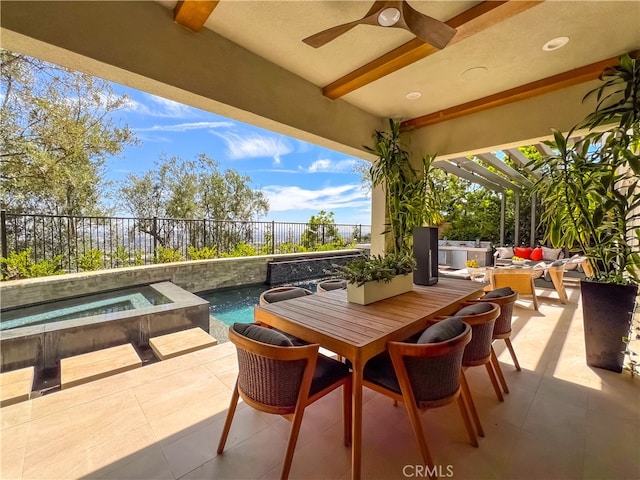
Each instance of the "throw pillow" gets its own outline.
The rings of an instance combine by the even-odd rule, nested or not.
[[[538,248],[533,249],[529,258],[533,261],[539,261],[543,260],[543,252],[541,247],[536,247]]]
[[[560,249],[554,249],[542,246],[543,258],[543,260],[548,261],[554,261],[559,259],[562,252],[562,250]]]
[[[489,303],[477,303],[475,304],[464,307],[456,312],[454,315],[456,316],[475,315],[488,312],[494,307]]]
[[[256,324],[238,323],[234,323],[232,327],[236,332],[250,339],[260,342],[273,345],[286,347],[287,346],[293,346],[292,341],[282,333],[274,329],[267,328]]]
[[[418,344],[435,343],[446,341],[456,337],[464,332],[465,326],[461,319],[457,317],[450,317],[431,326],[426,329],[419,338],[417,342]]]
[[[497,255],[498,253],[498,258],[505,259],[509,259],[513,257],[514,255],[514,251],[512,247],[499,247],[496,249]]]
[[[523,259],[530,259],[532,251],[533,250],[529,247],[515,247],[514,250],[514,254],[519,257]]]
[[[486,293],[482,298],[485,299],[497,298],[506,297],[513,294],[514,292],[511,288],[507,286],[508,287],[504,287],[493,290]]]

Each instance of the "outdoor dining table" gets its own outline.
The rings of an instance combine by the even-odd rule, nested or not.
[[[320,294],[306,296],[255,307],[254,314],[255,321],[284,331],[311,343],[315,343],[351,361],[353,374],[352,457],[352,479],[359,479],[361,475],[363,372],[366,361],[384,351],[389,341],[400,341],[426,328],[431,319],[455,312],[461,303],[466,300],[480,297],[486,284],[455,279],[440,278],[437,284],[430,286],[414,285],[412,291],[367,305],[361,305],[348,302],[345,290],[336,290]]]

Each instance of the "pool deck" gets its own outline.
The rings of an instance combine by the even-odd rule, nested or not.
[[[236,348],[228,342],[0,409],[0,479],[59,479],[82,478],[139,479],[278,479],[289,425],[282,417],[260,413],[240,403],[223,456],[215,454],[237,372]],[[640,477],[640,378],[587,367],[584,360],[582,317],[578,290],[570,289],[569,303],[563,306],[552,292],[539,290],[540,312],[533,311],[526,301],[519,302],[514,310],[512,340],[523,370],[517,373],[502,341],[495,346],[511,392],[502,403],[497,400],[483,368],[471,368],[467,372],[473,395],[486,433],[478,449],[470,446],[455,404],[422,414],[422,420],[435,463],[452,469],[457,479],[628,479]],[[405,410],[379,394],[365,390],[363,479],[407,479],[422,462]],[[293,462],[290,479],[348,479],[350,475],[350,451],[341,444],[340,394],[338,390],[307,408]]]

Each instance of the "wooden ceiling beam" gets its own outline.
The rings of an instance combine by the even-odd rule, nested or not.
[[[600,74],[608,67],[616,65],[619,57],[617,56],[555,75],[482,98],[402,122],[401,129],[407,131],[450,120],[496,107],[524,100],[599,78]],[[639,50],[631,52],[631,56],[637,56]]]
[[[183,0],[178,1],[174,9],[174,21],[186,27],[195,32],[199,31],[203,28],[204,24],[219,2],[219,0],[207,1],[209,0]]]
[[[327,98],[336,99],[439,51],[438,49],[420,40],[415,38],[326,86],[323,89],[323,93]],[[447,21],[446,24],[457,29],[457,33],[448,45],[452,45],[489,28],[542,2],[540,1],[529,1],[512,0],[508,1],[484,1]]]

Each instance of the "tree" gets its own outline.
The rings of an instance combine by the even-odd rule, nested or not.
[[[263,193],[252,189],[249,184],[251,178],[229,169],[221,172],[216,161],[201,153],[193,160],[184,160],[179,157],[160,157],[155,168],[140,175],[129,174],[125,182],[120,185],[117,192],[121,207],[139,219],[138,228],[156,239],[163,246],[167,247],[177,230],[181,230],[182,238],[187,237],[187,243],[197,248],[218,244],[218,252],[241,241],[250,242],[252,233],[247,226],[235,223],[231,225],[224,222],[249,222],[267,214],[269,205]],[[206,219],[200,227],[189,228],[185,222],[171,220],[153,221],[154,217],[166,219]],[[203,245],[203,238],[207,238],[207,245]]]
[[[117,127],[112,118],[113,114],[127,105],[128,97],[115,95],[108,82],[27,56],[2,49],[0,53],[2,103],[0,105],[0,190],[3,196],[3,207],[16,212],[24,211],[68,215],[87,215],[101,213],[101,193],[106,186],[103,169],[107,156],[118,154],[125,146],[138,143],[128,126]]]
[[[323,210],[316,215],[312,215],[308,223],[308,227],[303,233],[301,237],[301,242],[304,247],[308,249],[312,249],[324,244],[330,244],[341,247],[344,242],[336,226],[333,212],[328,213]]]

